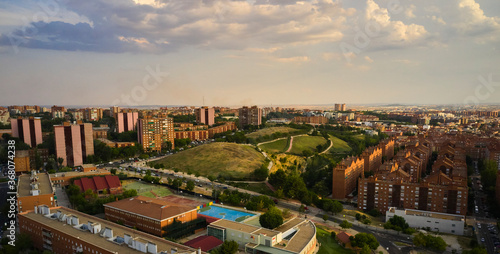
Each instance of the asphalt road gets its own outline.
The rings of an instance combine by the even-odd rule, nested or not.
[[[399,235],[394,235],[386,233],[383,229],[375,230],[354,224],[353,225],[352,229],[360,232],[373,234],[377,239],[382,247],[386,249],[391,254],[401,254],[410,253],[408,252],[414,248],[410,247],[398,247],[392,243],[396,242],[400,242],[412,245],[412,241],[408,236],[403,234]],[[133,171],[124,170],[129,166],[138,167],[142,170],[150,170],[154,173],[157,173],[165,181],[167,177],[173,177],[186,178],[186,180],[191,180],[195,181],[197,185],[201,184],[204,188],[211,183],[206,177],[197,177],[179,172],[175,173],[174,171],[151,168],[145,165],[145,161],[141,161],[137,162],[128,162],[121,164],[124,172],[132,173]],[[297,211],[302,203],[285,200],[279,200],[278,207],[288,209],[293,211]],[[262,194],[220,183],[213,183],[218,188],[236,189],[241,192],[248,193],[252,195],[262,195]],[[322,216],[323,212],[316,208],[311,208],[317,211],[311,211],[311,216],[315,216],[318,220],[322,220]],[[338,223],[341,223],[341,218],[336,218],[332,216],[328,220]],[[118,166],[106,165],[107,168],[116,168]],[[152,160],[156,160],[159,158],[151,159]]]

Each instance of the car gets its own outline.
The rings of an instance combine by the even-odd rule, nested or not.
[[[485,242],[485,238],[481,238],[481,242]]]

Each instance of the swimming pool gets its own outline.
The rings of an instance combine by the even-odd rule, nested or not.
[[[226,208],[224,208],[216,206],[209,206],[210,209],[198,213],[205,215],[217,218],[223,219],[240,222],[248,218],[255,216],[255,214],[249,213],[244,212]]]

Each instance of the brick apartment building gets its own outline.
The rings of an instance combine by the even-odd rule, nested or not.
[[[71,124],[66,122],[62,125],[58,125],[54,126],[56,149],[56,157],[64,159],[63,165],[72,166],[78,166],[83,165],[87,156],[94,154],[94,147],[92,125],[91,123],[85,123]]]
[[[329,119],[323,116],[295,116],[292,121],[294,123],[301,124],[309,124],[316,125],[327,124]]]
[[[382,163],[382,157],[383,155],[382,148],[378,147],[370,147],[363,151],[363,152],[360,157],[363,158],[364,162],[364,172],[374,172],[379,168]]]
[[[16,167],[15,169],[16,173],[27,172],[35,169],[38,170],[36,166],[38,158],[41,166],[48,161],[48,149],[42,149],[34,148],[29,150],[23,150],[17,151],[14,160]]]
[[[138,134],[138,141],[143,147],[144,151],[154,151],[161,152],[162,147],[164,147],[168,141],[171,142],[172,148],[174,148],[174,143],[175,135],[173,122],[173,118],[156,118],[146,117],[143,119],[138,119],[138,126],[137,130]]]
[[[413,209],[436,212],[465,215],[467,211],[467,196],[468,192],[467,181],[467,167],[465,163],[465,149],[453,147],[448,144],[444,144],[440,149],[439,157],[433,165],[431,174],[424,178],[416,177],[422,169],[409,167],[404,164],[410,162],[404,159],[401,165],[396,157],[394,161],[386,162],[375,175],[368,178],[360,179],[358,187],[358,209],[363,210],[367,210],[376,209],[384,214],[391,207],[395,207],[399,209]],[[426,160],[425,156],[421,158],[415,154],[420,151],[415,148],[421,145],[417,144],[407,149],[412,155],[405,158],[417,158],[420,160]],[[411,164],[416,168],[419,164]],[[405,150],[403,154],[408,154]]]
[[[212,125],[216,122],[214,121],[215,117],[215,109],[213,108],[205,107],[202,107],[195,109],[196,118],[196,122],[200,124],[203,124],[211,126]]]
[[[98,121],[102,119],[103,117],[103,109],[101,108],[87,108],[85,109],[84,110],[84,119],[88,121]]]
[[[238,112],[239,112],[239,124],[241,129],[246,126],[249,125],[260,126],[262,123],[262,109],[255,106],[249,107],[245,106],[241,108],[240,108]]]
[[[394,156],[394,154],[395,142],[393,138],[389,138],[391,139],[386,139],[382,140],[379,144],[379,146],[382,150],[382,155],[385,156],[386,161],[387,160],[391,160]]]
[[[42,134],[41,121],[39,118],[35,118],[31,117],[27,118],[18,117],[17,119],[11,119],[11,126],[12,136],[18,138],[22,141],[27,144],[31,147],[35,147],[43,142],[42,138]]]
[[[346,111],[346,104],[335,104],[334,107],[335,111]]]
[[[116,118],[117,132],[120,133],[129,131],[133,131],[137,130],[137,124],[139,116],[139,112],[128,112],[126,113],[116,113]]]
[[[108,125],[101,125],[98,127],[93,127],[93,139],[101,139],[99,138],[107,139],[108,134],[110,127],[109,129]]]
[[[333,170],[333,179],[332,198],[337,199],[343,199],[353,192],[357,186],[356,185],[359,178],[363,176],[365,164],[364,160],[362,158],[354,157],[349,157],[342,160]]]
[[[78,253],[91,254],[139,253],[162,254],[170,253],[199,254],[205,254],[206,252],[176,243],[111,222],[64,207],[59,207],[51,208],[40,205],[35,211],[25,212],[18,214],[19,226],[20,232],[27,234],[31,237],[34,247],[40,250],[48,250],[53,253],[68,254]]]
[[[106,220],[107,219],[114,222],[123,222],[126,226],[135,227],[142,231],[161,237],[164,232],[163,227],[170,225],[175,221],[179,221],[183,223],[197,219],[197,211],[195,207],[184,206],[162,200],[154,199],[142,196],[137,196],[132,198],[120,200],[115,202],[104,204]]]
[[[193,130],[189,131],[175,131],[175,138],[178,139],[183,139],[188,138],[193,141],[194,140],[198,141],[207,140],[209,137],[208,132],[209,134],[208,130]]]
[[[52,207],[56,206],[56,202],[54,198],[54,191],[52,183],[50,177],[47,173],[43,173],[37,174],[34,170],[29,174],[23,174],[19,176],[17,190],[18,212],[33,210],[35,206],[42,205],[47,205],[48,207]]]
[[[237,129],[236,126],[235,122],[227,122],[224,124],[219,126],[213,127],[208,129],[208,134],[209,138],[213,138],[215,134],[222,133],[228,131],[232,131]]]

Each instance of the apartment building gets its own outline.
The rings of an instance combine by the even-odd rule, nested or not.
[[[237,130],[235,122],[227,122],[224,124],[219,126],[213,127],[208,129],[208,134],[209,138],[213,138],[215,134],[223,133],[223,132]]]
[[[293,123],[304,124],[309,124],[316,125],[327,124],[329,119],[323,116],[296,116],[298,117],[294,117],[292,121]]]
[[[194,140],[199,141],[203,140],[207,140],[209,137],[208,132],[209,134],[208,130],[193,130],[191,131],[175,131],[175,138],[178,139],[183,139],[188,138],[193,141]]]
[[[41,205],[45,205],[49,207],[56,207],[56,202],[54,198],[54,190],[49,174],[45,173],[38,173],[32,170],[30,174],[23,174],[19,176],[17,190],[18,212],[33,210],[35,206]]]
[[[414,176],[419,174],[419,164],[413,164],[409,167],[409,156],[401,161],[397,159],[391,162],[387,162],[389,165],[384,166],[373,176],[359,180],[358,189],[358,209],[363,210],[377,209],[384,214],[391,207],[395,207],[399,209],[412,209],[442,213],[447,213],[465,215],[467,211],[467,197],[468,192],[467,181],[467,167],[465,163],[465,153],[463,149],[454,148],[445,143],[444,148],[440,148],[440,154],[433,165],[431,174],[424,178]],[[414,153],[415,149],[411,147],[408,149],[410,153]]]
[[[197,219],[197,212],[196,207],[191,207],[156,199],[154,199],[142,196],[137,196],[132,198],[119,200],[115,202],[104,204],[106,220],[107,219],[114,222],[121,222],[130,227],[135,227],[140,230],[161,237],[164,233],[163,228],[177,221],[184,223]]]
[[[117,132],[120,133],[129,131],[133,131],[137,130],[137,124],[139,116],[139,112],[127,112],[125,113],[116,113],[116,118]]]
[[[146,117],[143,119],[138,119],[138,142],[142,145],[144,150],[149,151],[154,151],[161,152],[161,149],[165,147],[167,142],[171,142],[172,149],[174,147],[174,143],[175,135],[173,122],[173,118],[156,118]]]
[[[11,126],[12,136],[18,138],[22,141],[27,144],[31,147],[35,147],[43,142],[42,137],[41,119],[32,117],[26,118],[19,117],[16,119],[11,119]]]
[[[69,254],[77,253],[92,254],[138,253],[159,254],[205,254],[205,252],[193,248],[169,241],[159,237],[123,226],[89,215],[64,207],[59,207],[51,208],[41,205],[36,207],[34,211],[24,212],[18,214],[19,227],[20,232],[27,234],[31,237],[34,247],[40,250],[48,250],[54,253]]]
[[[346,111],[346,104],[335,104],[334,107],[335,111]]]
[[[78,166],[83,165],[87,157],[94,154],[94,147],[92,125],[91,123],[83,123],[71,124],[66,122],[62,125],[58,125],[54,126],[54,130],[56,147],[56,154],[57,158],[64,158],[63,165],[68,166]]]
[[[382,148],[378,147],[369,147],[364,151],[360,157],[364,160],[364,172],[374,172],[379,168],[382,163],[382,158],[383,154],[382,152]]]
[[[0,124],[4,124],[4,125],[9,123],[10,114],[8,110],[4,109],[0,109]]]
[[[202,107],[195,109],[196,118],[196,122],[200,124],[203,124],[211,126],[212,125],[216,122],[214,121],[215,117],[215,109],[213,108],[205,107]]]
[[[39,170],[39,168],[36,168],[37,160],[39,160],[38,162],[41,166],[48,161],[48,149],[43,149],[33,148],[29,150],[24,150],[16,151],[16,154],[14,160],[16,167],[15,169],[16,173],[27,172],[33,170]]]
[[[337,199],[344,199],[356,189],[356,184],[359,178],[363,177],[365,164],[364,159],[356,157],[349,157],[342,160],[333,170],[333,177],[332,198]]]
[[[262,109],[255,106],[249,107],[245,106],[241,108],[240,108],[238,112],[239,112],[239,122],[240,128],[242,128],[248,125],[251,125],[258,126],[262,124]]]
[[[88,108],[84,109],[84,119],[88,121],[99,121],[103,116],[103,109],[101,108]]]

